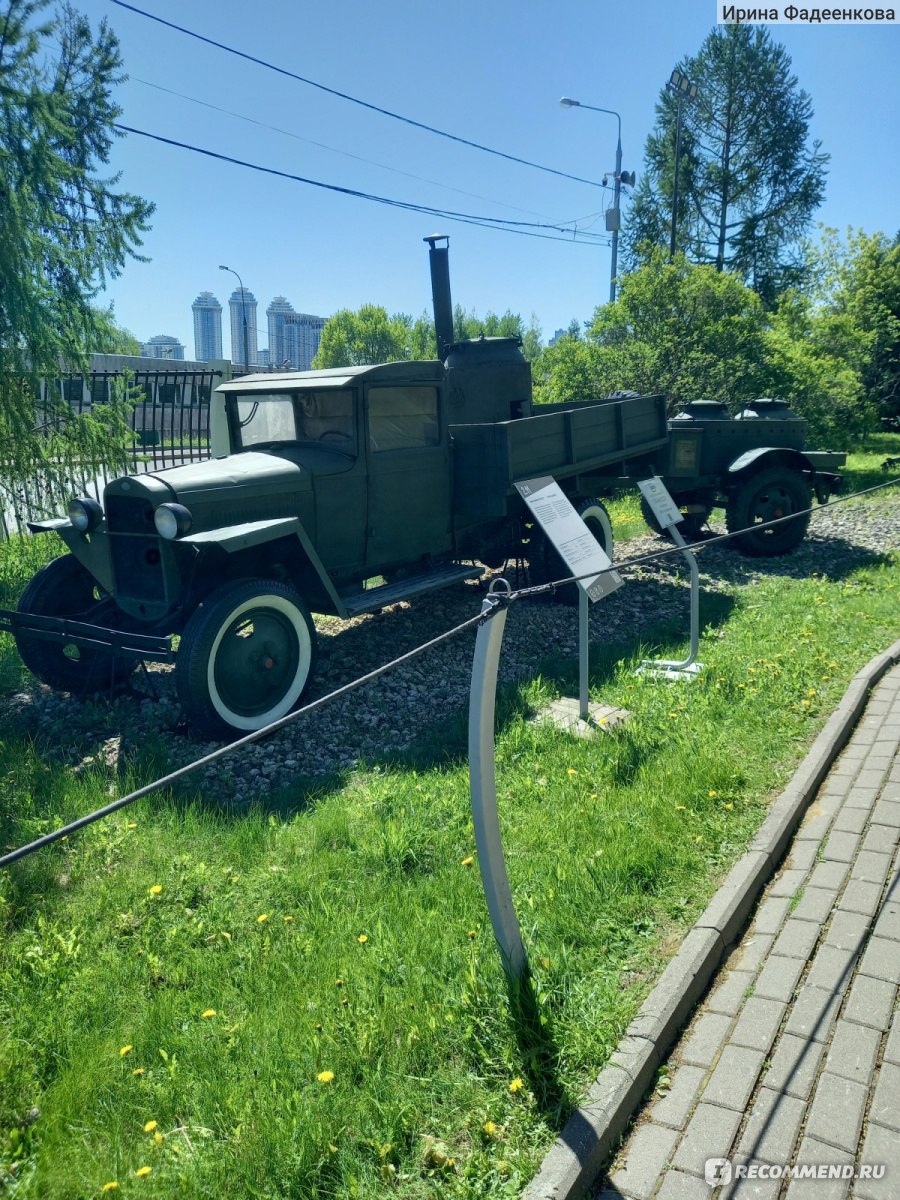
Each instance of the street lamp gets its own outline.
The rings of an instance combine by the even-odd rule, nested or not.
[[[685,100],[695,100],[699,93],[698,88],[679,69],[674,69],[666,86],[677,97],[676,130],[676,139],[672,211],[670,237],[670,260],[674,258],[676,241],[676,226],[678,202],[682,122],[682,105]]]
[[[244,370],[249,373],[249,343],[245,301],[246,295],[243,283],[241,278],[237,271],[225,265],[219,265],[219,269],[234,274],[238,280],[240,285],[241,305],[244,360]]]
[[[613,110],[590,105],[568,97],[561,97],[560,104],[566,108],[578,107],[615,116],[618,124],[618,133],[614,179],[614,207],[606,213],[606,228],[612,233],[610,287],[610,301],[614,302],[616,298],[616,284],[618,241],[620,223],[620,198],[623,179],[621,168],[622,157],[621,136],[621,118],[619,113]],[[626,174],[624,182],[633,184],[635,178]]]

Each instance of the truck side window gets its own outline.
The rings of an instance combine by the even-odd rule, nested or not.
[[[375,452],[436,446],[440,440],[440,428],[438,418],[438,389],[432,386],[372,387],[369,391],[369,446]]]
[[[296,394],[298,422],[298,440],[321,443],[349,454],[356,454],[356,439],[354,413],[354,392],[350,389],[319,389],[301,391]]]

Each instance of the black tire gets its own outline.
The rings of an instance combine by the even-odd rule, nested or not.
[[[102,590],[88,570],[70,553],[52,561],[35,575],[23,591],[17,611],[43,616],[65,618],[106,627],[121,627],[126,619],[109,595]],[[112,650],[85,648],[59,641],[48,641],[21,630],[15,633],[17,648],[24,663],[33,674],[52,688],[81,695],[105,691],[129,677],[136,665],[135,660],[116,659]]]
[[[298,593],[285,583],[263,579],[249,579],[228,583],[215,590],[193,613],[182,634],[175,671],[177,693],[190,723],[197,732],[217,738],[241,735],[262,728],[284,716],[296,706],[312,674],[317,639],[311,616]]]
[[[534,584],[550,582],[570,574],[569,568],[565,565],[553,545],[536,525],[532,532],[531,544],[535,546],[533,556],[529,561],[529,581]],[[614,546],[612,526],[608,512],[602,502],[595,498],[587,498],[575,504],[576,509],[609,558],[613,560]],[[553,597],[564,604],[577,605],[579,592],[578,585],[573,583],[556,589]]]
[[[730,493],[726,510],[726,529],[731,533],[783,516],[809,509],[812,502],[812,492],[807,480],[800,474],[787,468],[775,467],[761,471],[745,480]],[[735,540],[738,549],[747,556],[755,557],[783,555],[794,549],[804,538],[810,521],[810,513],[792,520],[745,534]]]
[[[679,532],[686,542],[690,543],[699,539],[707,523],[712,512],[712,506],[706,506],[703,512],[682,512],[683,519],[677,526]],[[641,514],[645,522],[652,531],[658,535],[668,538],[668,531],[662,529],[646,498],[642,495],[640,501]],[[673,497],[675,503],[679,504],[678,497]]]

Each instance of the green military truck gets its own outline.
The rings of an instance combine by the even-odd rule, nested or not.
[[[24,590],[18,610],[0,617],[0,627],[12,628],[22,658],[32,672],[53,688],[82,693],[107,689],[127,676],[139,660],[173,660],[178,696],[195,731],[227,737],[264,727],[289,712],[300,700],[314,665],[316,636],[311,613],[349,617],[481,574],[515,556],[529,559],[535,580],[565,573],[542,536],[531,527],[515,483],[536,476],[554,475],[612,559],[610,519],[598,495],[654,472],[662,476],[694,527],[714,504],[725,503],[729,524],[739,529],[808,507],[813,489],[823,498],[837,485],[842,456],[802,451],[804,423],[771,400],[733,420],[717,406],[699,403],[667,422],[664,397],[626,394],[601,400],[532,407],[531,370],[516,339],[489,338],[453,343],[446,239],[430,238],[430,250],[439,360],[241,377],[220,386],[212,398],[210,460],[115,480],[106,485],[102,504],[88,497],[74,499],[65,518],[30,523],[33,532],[57,532],[71,551],[39,572]],[[805,519],[744,536],[749,554],[783,553],[804,536]]]

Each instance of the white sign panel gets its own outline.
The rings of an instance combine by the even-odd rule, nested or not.
[[[611,569],[611,561],[588,528],[558,484],[552,477],[542,477],[515,484],[517,489],[531,512],[573,576],[580,576],[577,582],[591,601],[595,601],[617,589],[624,582],[617,572]]]
[[[665,486],[659,478],[655,477],[648,480],[638,482],[638,486],[662,529],[666,529],[673,525],[683,521],[683,516]]]

